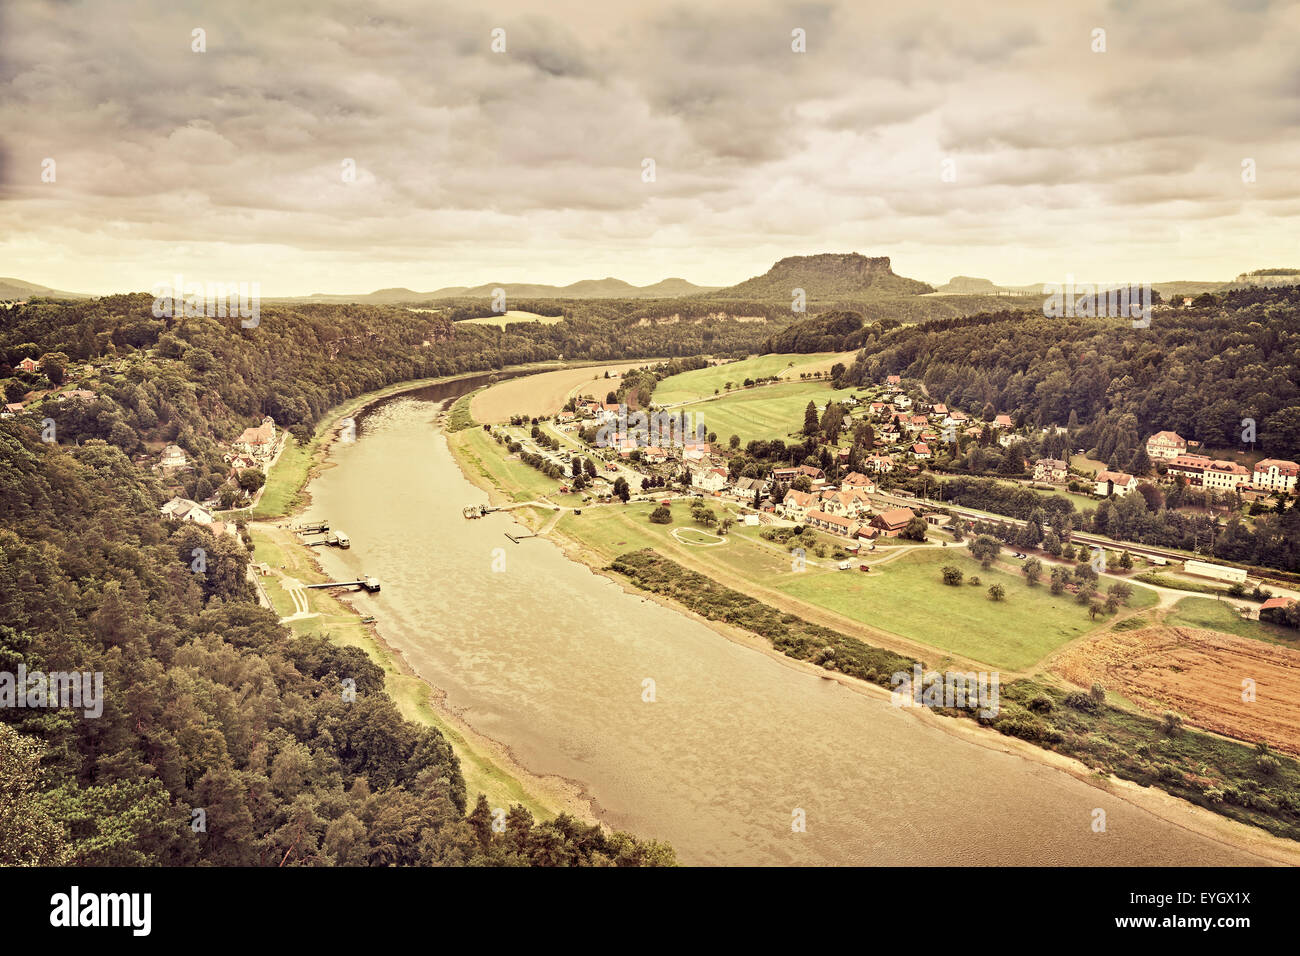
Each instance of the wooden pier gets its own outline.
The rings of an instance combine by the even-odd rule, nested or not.
[[[308,584],[302,585],[307,588],[358,587],[372,593],[380,591],[381,587],[379,580],[374,577],[367,577],[362,579],[352,581],[336,582],[331,582]]]

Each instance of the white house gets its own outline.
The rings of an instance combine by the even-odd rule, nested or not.
[[[1095,476],[1095,493],[1100,496],[1107,497],[1113,495],[1122,497],[1137,488],[1137,477],[1120,472],[1102,471]]]
[[[182,521],[189,521],[207,526],[212,524],[214,520],[213,515],[196,502],[179,497],[175,497],[162,506],[161,513],[164,517]]]

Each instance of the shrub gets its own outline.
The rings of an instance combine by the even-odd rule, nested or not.
[[[1043,693],[1039,693],[1030,700],[1027,705],[1028,709],[1037,713],[1050,713],[1054,710],[1055,704],[1051,697]]]
[[[650,514],[649,519],[652,523],[663,524],[668,524],[672,522],[672,517],[670,509],[667,506],[661,505],[655,508]]]

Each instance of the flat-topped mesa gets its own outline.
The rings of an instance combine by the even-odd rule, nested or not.
[[[789,299],[794,288],[803,289],[808,298],[834,299],[881,298],[922,294],[934,291],[928,284],[897,275],[892,270],[890,257],[885,256],[869,257],[854,253],[825,253],[807,256],[792,256],[781,259],[766,273],[715,293],[716,297],[764,299]]]

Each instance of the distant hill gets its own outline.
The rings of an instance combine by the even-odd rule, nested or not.
[[[88,294],[62,291],[10,277],[0,277],[0,301],[15,300],[25,300],[34,297],[42,297],[70,299],[93,298]]]
[[[935,288],[935,294],[990,294],[1005,290],[987,279],[964,276],[954,276],[949,282]]]
[[[793,288],[802,288],[808,300],[834,301],[878,299],[926,294],[934,291],[928,284],[896,275],[892,270],[889,257],[867,257],[854,253],[788,257],[780,260],[765,274],[712,293],[711,298],[730,298],[791,301]]]
[[[405,288],[384,289],[365,294],[314,294],[309,296],[268,298],[268,301],[333,303],[392,304],[455,298],[491,298],[497,289],[504,289],[508,300],[550,298],[583,299],[621,298],[630,299],[680,297],[712,292],[716,287],[699,286],[679,278],[671,278],[643,287],[638,287],[619,279],[608,277],[600,280],[581,280],[566,286],[531,283],[492,282],[472,287],[458,286],[441,288],[431,292],[419,292]]]

